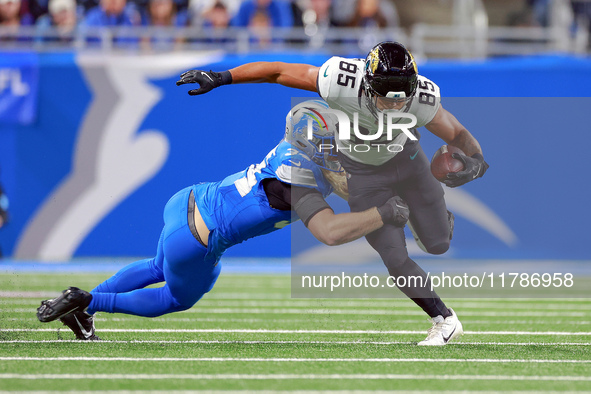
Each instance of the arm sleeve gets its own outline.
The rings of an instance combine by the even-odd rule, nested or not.
[[[320,192],[315,189],[293,186],[293,184],[291,189],[292,197],[292,207],[307,228],[310,219],[319,212],[325,209],[332,209],[322,196]]]

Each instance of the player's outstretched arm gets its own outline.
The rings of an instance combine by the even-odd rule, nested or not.
[[[377,208],[372,208],[362,212],[344,213],[336,214],[328,207],[318,212],[307,221],[307,227],[318,240],[330,246],[338,245],[350,242],[368,234],[380,228],[385,224],[391,224],[400,227],[404,226],[408,220],[409,216],[409,209],[407,205],[400,197],[397,196],[390,199],[383,205]]]
[[[464,170],[454,173],[448,174],[445,184],[450,187],[456,187],[483,176],[489,166],[484,159],[480,145],[474,136],[449,112],[441,106],[432,121],[425,126],[430,132],[441,138],[448,144],[460,148],[466,155],[454,153],[453,157],[463,162],[464,166]]]
[[[280,62],[255,62],[242,65],[227,71],[219,72],[199,70],[190,70],[184,73],[180,76],[180,80],[176,82],[177,86],[195,83],[199,84],[199,88],[190,90],[189,95],[198,95],[206,93],[220,86],[229,84],[250,83],[275,83],[294,88],[317,92],[317,81],[319,67],[303,64],[296,64]]]

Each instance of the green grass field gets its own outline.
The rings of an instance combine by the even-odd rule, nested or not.
[[[43,324],[36,320],[35,311],[41,300],[53,297],[70,284],[89,289],[109,275],[100,273],[54,274],[0,274],[0,391],[257,390],[321,390],[372,391],[377,390],[466,391],[562,391],[591,390],[591,300],[473,299],[446,300],[463,322],[466,333],[460,342],[440,348],[420,348],[414,344],[424,338],[430,325],[423,312],[410,301],[401,299],[291,299],[289,275],[222,275],[214,289],[189,311],[152,319],[116,314],[99,313],[96,318],[97,334],[105,341],[97,342],[74,341],[72,333],[58,322]]]

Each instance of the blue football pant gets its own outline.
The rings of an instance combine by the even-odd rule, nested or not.
[[[180,191],[171,198],[164,209],[164,220],[165,224],[158,243],[157,252],[154,258],[137,261],[125,267],[91,291],[93,298],[87,310],[91,314],[98,311],[128,314],[147,317],[154,317],[191,308],[202,296],[213,288],[221,269],[221,264],[216,264],[216,259],[207,254],[207,249],[192,234],[188,224],[188,204],[191,187]],[[145,288],[146,286],[165,281],[164,287],[154,288]]]

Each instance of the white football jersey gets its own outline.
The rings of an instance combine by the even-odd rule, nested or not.
[[[370,135],[376,134],[379,130],[379,122],[367,107],[365,95],[362,94],[362,80],[364,75],[365,59],[351,59],[339,57],[332,57],[320,67],[318,78],[318,90],[320,95],[329,105],[333,109],[340,110],[347,114],[352,124],[354,119],[354,114],[357,113],[359,129],[365,128]],[[386,130],[386,117],[383,115],[383,133],[381,138],[371,141],[365,141],[356,137],[352,127],[350,140],[336,138],[339,150],[351,159],[364,164],[377,165],[383,164],[392,158],[400,151],[399,147],[404,145],[409,137],[399,129],[392,129],[392,139],[387,139]],[[416,128],[424,126],[432,120],[440,107],[440,91],[437,85],[423,76],[419,76],[417,89],[410,103],[401,111],[414,115],[417,120]],[[401,118],[399,123],[408,123],[408,118]],[[368,145],[369,147],[355,147],[358,145]]]

